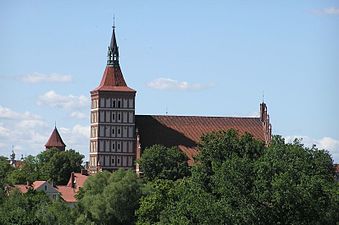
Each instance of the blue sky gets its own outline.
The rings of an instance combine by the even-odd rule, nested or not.
[[[107,47],[111,38],[113,14],[116,18],[116,31],[120,53],[120,62],[127,84],[137,91],[136,114],[161,114],[184,115],[249,116],[257,116],[263,94],[270,114],[274,134],[282,135],[288,140],[301,136],[306,145],[315,144],[330,151],[335,161],[339,163],[339,106],[338,102],[339,92],[339,4],[338,0],[232,1],[148,1],[0,1],[0,148],[0,154],[9,156],[13,144],[17,155],[37,154],[42,151],[56,121],[60,132],[68,147],[78,150],[87,157],[89,140],[89,91],[95,88],[99,83],[106,64]]]

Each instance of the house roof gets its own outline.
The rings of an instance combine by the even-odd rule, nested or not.
[[[113,66],[107,65],[104,72],[100,85],[95,89],[91,92],[98,91],[111,91],[130,92],[136,92],[136,91],[128,87],[124,79],[123,75],[121,71],[120,66]]]
[[[50,137],[45,145],[46,148],[55,147],[64,147],[66,146],[61,137],[56,127],[55,127],[50,136]]]
[[[88,175],[84,175],[80,173],[72,173],[74,174],[74,178],[76,186],[76,188],[77,190],[82,187],[83,187],[84,184],[88,177]],[[72,187],[72,174],[67,184],[68,187]]]
[[[34,181],[31,185],[21,184],[15,185],[15,188],[19,189],[20,192],[25,193],[31,188],[35,190],[36,190],[48,181]]]
[[[173,116],[151,115],[136,115],[136,125],[140,139],[141,148],[144,149],[155,144],[160,144],[169,147],[176,146],[188,156],[190,165],[193,161],[193,157],[197,154],[197,147],[202,135],[215,131],[228,130],[232,128],[236,130],[241,134],[247,132],[253,135],[257,139],[265,141],[265,134],[263,124],[259,117],[216,117],[194,116]]]
[[[74,188],[67,186],[57,186],[57,189],[60,194],[60,195],[65,202],[72,203],[77,202],[77,198],[76,200],[75,195],[77,192]]]
[[[18,185],[14,185],[16,189],[17,188],[21,193],[26,193],[29,189],[30,187],[31,189],[31,186],[22,184],[16,184]]]
[[[67,185],[63,186],[57,186],[58,191],[65,202],[72,203],[77,202],[77,200],[75,197],[75,196],[79,190],[79,189],[83,187],[85,181],[87,180],[88,176],[89,175],[84,175],[80,173],[72,173],[68,182]],[[74,178],[74,186],[72,186],[72,181]]]

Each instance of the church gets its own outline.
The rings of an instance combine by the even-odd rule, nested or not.
[[[100,83],[96,88],[91,91],[90,136],[89,163],[89,170],[92,174],[102,170],[114,171],[120,168],[135,170],[138,174],[139,170],[136,160],[140,158],[143,150],[148,147],[157,144],[163,145],[169,147],[175,146],[189,157],[189,164],[193,163],[198,151],[197,147],[201,136],[209,132],[233,129],[237,130],[241,134],[247,132],[253,135],[256,139],[261,140],[267,145],[271,142],[271,131],[272,131],[266,104],[263,101],[260,105],[260,117],[220,117],[198,116],[144,115],[135,115],[135,109],[136,91],[128,86],[124,78],[119,62],[119,51],[115,31],[114,25],[110,44],[108,48],[107,57],[107,64]]]

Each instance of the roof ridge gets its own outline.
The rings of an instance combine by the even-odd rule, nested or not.
[[[254,117],[248,116],[214,116],[198,115],[164,115],[148,114],[140,114],[135,116],[149,116],[166,117],[194,117],[211,118],[228,118],[245,119],[260,119],[260,117],[258,116],[252,116]]]

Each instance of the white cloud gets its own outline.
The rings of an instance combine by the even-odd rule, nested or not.
[[[22,153],[25,157],[30,154],[35,155],[39,154],[45,148],[44,146],[48,139],[53,129],[53,126],[49,126],[47,122],[39,116],[28,112],[19,112],[0,105],[0,154],[9,157],[12,150],[12,145],[14,146],[14,150],[16,154],[16,158],[19,159]],[[72,126],[59,129],[61,135],[68,148],[71,148],[79,151],[86,156],[88,155],[89,135],[90,133],[89,126],[85,126],[80,124],[77,124]]]
[[[60,133],[63,138],[63,139],[67,146],[67,148],[70,148],[75,149],[80,151],[86,156],[88,156],[89,141],[90,131],[90,126],[84,126],[79,124],[75,124],[72,128],[66,128],[64,127],[60,128]]]
[[[78,111],[75,111],[71,113],[70,116],[70,117],[78,119],[84,119],[89,117],[83,113]]]
[[[168,78],[158,78],[148,83],[147,86],[150,88],[160,90],[200,90],[212,87],[214,85],[212,84],[206,84],[192,83],[192,84],[185,81],[179,81]]]
[[[311,11],[315,14],[322,15],[339,15],[339,8],[337,7],[327,7],[329,8],[315,9]]]
[[[34,73],[25,75],[21,77],[21,79],[23,82],[30,83],[38,83],[42,82],[57,83],[66,82],[70,82],[72,81],[72,77],[70,75],[66,75],[54,73],[50,74],[43,74],[35,72]]]
[[[312,147],[312,145],[316,145],[317,148],[322,149],[328,150],[332,157],[335,163],[339,163],[339,140],[336,140],[330,137],[325,137],[318,139],[314,139],[310,137],[306,136],[286,136],[285,138],[286,142],[293,142],[293,141],[295,138],[302,139],[302,143],[306,146],[308,147]]]
[[[57,94],[55,91],[51,90],[38,97],[37,105],[45,105],[58,108],[69,109],[76,109],[85,107],[89,107],[89,98],[83,95],[78,96],[70,95],[65,96],[63,95]]]
[[[1,154],[8,156],[12,149],[12,144],[14,147],[14,149],[18,157],[22,154],[26,155],[31,154],[36,154],[42,150],[44,142],[47,141],[47,135],[45,131],[49,128],[46,123],[40,116],[33,114],[29,112],[17,112],[11,109],[6,107],[0,106],[0,117],[1,121],[0,128],[0,142]]]
[[[11,119],[9,120],[15,119],[15,120],[19,119],[32,120],[36,120],[41,118],[37,116],[32,114],[29,112],[19,113],[12,110],[6,107],[4,107],[0,105],[0,118],[3,119]]]

